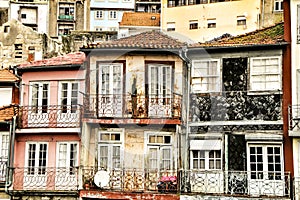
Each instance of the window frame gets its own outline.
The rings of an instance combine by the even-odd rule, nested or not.
[[[33,82],[29,82],[29,106],[33,107],[31,108],[35,107],[37,113],[42,110],[42,113],[46,113],[47,112],[50,105],[50,83],[48,82],[41,81],[35,82],[37,81],[31,81]],[[37,105],[33,105],[33,91],[34,87],[37,87],[34,85],[38,85],[37,94]],[[44,88],[43,90],[44,85],[47,85],[47,104],[45,105],[43,104],[44,94]],[[44,108],[45,106],[46,108],[46,109]]]
[[[274,12],[283,12],[283,0],[274,0]],[[278,10],[277,8],[278,6]]]
[[[12,95],[13,89],[12,87],[0,87],[1,100],[0,101],[0,108],[1,106],[10,105],[12,103],[13,97],[13,93]]]
[[[196,170],[210,170],[208,171],[222,170],[222,151],[221,149],[219,150],[191,150],[190,154],[191,162],[190,160],[191,169]],[[201,163],[202,159],[204,162],[204,168],[201,167]],[[196,161],[198,166],[197,169],[194,165],[194,161]],[[210,167],[210,161],[213,161],[213,167]],[[196,152],[198,156],[199,157],[194,157],[194,153]],[[213,157],[210,157],[210,153],[213,153]],[[219,153],[220,157],[217,157],[217,153]],[[216,163],[219,161],[219,164]],[[217,167],[218,165],[219,167],[219,168]],[[203,155],[202,157],[200,156]]]
[[[252,180],[282,180],[280,179],[276,179],[277,176],[281,177],[280,178],[284,177],[284,160],[283,147],[282,143],[260,143],[250,142],[252,143],[247,143],[247,168],[250,173],[250,177],[248,177]],[[269,147],[274,148],[279,148],[280,150],[280,160],[277,164],[280,164],[280,171],[272,170],[267,169],[270,165],[271,164],[269,163],[277,165],[273,162],[268,160],[268,149]],[[257,153],[255,154],[251,154],[251,148],[259,148],[257,147],[261,147],[262,151],[261,154]],[[256,161],[252,162],[250,158],[256,155],[257,156],[262,156],[262,161],[257,161],[259,157],[255,157]],[[262,164],[262,170],[257,170],[259,162],[260,163]],[[254,165],[256,166],[254,170],[250,169],[255,166]],[[278,173],[275,175],[274,177],[274,173]]]
[[[199,60],[195,60],[192,62],[191,75],[191,82],[192,92],[195,93],[203,93],[220,92],[221,90],[221,72],[220,59],[203,59]],[[195,70],[196,63],[201,63],[204,62],[210,62],[207,64],[210,64],[212,62],[216,62],[216,73],[213,75],[200,76],[195,76]],[[196,79],[204,80],[204,78],[215,78],[216,80],[214,84],[216,84],[216,85],[215,89],[210,90],[207,86],[205,90],[194,89],[195,85],[194,87],[195,84],[201,85],[203,83],[193,83],[196,82]],[[208,85],[207,83],[206,85]]]
[[[98,152],[97,150],[98,156],[98,166],[105,169],[120,169],[123,167],[124,157],[124,130],[109,130],[105,131],[99,131],[98,134]],[[113,150],[115,147],[119,147],[120,152],[119,153],[120,158],[119,159],[119,164],[118,162],[119,167],[116,167],[114,163],[114,159]],[[107,162],[104,167],[101,162],[102,158],[101,159],[101,154],[100,152],[102,147],[107,147]],[[101,135],[103,134],[104,135],[105,134],[110,136],[109,140],[105,140],[101,139]],[[112,136],[112,134],[120,135],[120,136],[119,140],[113,140],[111,136]]]
[[[253,92],[263,92],[276,91],[281,92],[282,90],[282,57],[280,56],[266,56],[262,57],[251,57],[250,60],[250,70],[249,85],[249,89],[250,93]],[[274,73],[268,72],[262,73],[261,71],[259,72],[254,72],[254,61],[256,60],[260,60],[266,62],[269,60],[273,60],[271,59],[277,59],[277,73],[273,72]],[[277,76],[277,80],[276,81],[269,81],[266,80],[268,75],[271,76]],[[254,84],[256,83],[258,84],[259,82],[264,83],[265,86],[262,88],[254,88]],[[273,86],[275,82],[277,83],[277,87],[273,88],[269,88],[265,85],[268,83],[269,83],[272,82],[273,84],[270,84]],[[265,69],[267,68],[268,64],[262,65],[264,64],[256,65],[256,66],[265,67]],[[259,81],[252,80],[255,78],[253,77],[260,77],[261,80]],[[264,77],[264,81],[262,81],[262,77]]]
[[[31,175],[35,176],[36,175],[46,175],[47,171],[48,162],[49,150],[49,146],[48,142],[44,142],[28,141],[27,143],[26,141],[25,152],[25,166],[27,175]],[[36,145],[35,153],[35,157],[34,159],[38,161],[37,163],[36,161],[34,166],[30,166],[29,162],[29,146],[34,144],[35,145]],[[46,153],[45,162],[45,166],[41,165],[39,165],[39,155],[41,150],[40,147],[41,143],[42,145],[46,145]],[[40,171],[41,169],[45,169],[41,171]],[[29,168],[33,168],[33,172],[32,169]]]
[[[79,166],[79,142],[77,141],[60,141],[56,143],[57,147],[57,152],[56,159],[57,167],[60,168],[69,168],[71,174],[74,174],[75,172],[75,168]],[[60,145],[67,145],[66,153],[65,158],[65,166],[59,166],[61,165],[60,160],[61,160],[60,158],[61,154],[60,149]],[[71,145],[76,145],[76,155],[75,162],[73,165],[71,162]],[[72,165],[74,166],[71,166]]]
[[[101,10],[95,10],[94,17],[97,21],[98,20],[104,19],[104,15],[105,11]],[[98,13],[100,13],[99,16],[98,18]]]
[[[174,22],[167,22],[166,26],[167,32],[171,32],[176,30],[176,23]]]
[[[199,26],[198,20],[190,20],[189,23],[189,30],[196,30],[200,27]]]
[[[80,104],[79,99],[80,101],[79,94],[79,90],[80,86],[79,81],[59,81],[58,94],[58,104],[63,112],[64,113],[70,112],[71,110],[71,113],[76,113],[78,109],[78,105]],[[68,96],[64,97],[67,101],[66,105],[62,103],[62,99],[63,97],[62,92],[63,88],[63,84],[67,84],[67,91],[66,89],[67,95]],[[77,90],[75,90],[76,94],[77,94],[75,98],[75,96],[73,96],[74,87],[73,89],[73,84],[76,84],[77,86]],[[73,102],[74,98],[76,101],[76,103],[74,105]]]
[[[108,13],[108,19],[111,20],[117,20],[118,18],[118,12],[115,10],[110,10]]]
[[[207,19],[207,28],[216,28],[216,18],[211,18],[213,19]]]
[[[237,26],[246,26],[247,25],[247,21],[245,16],[243,15],[241,16],[237,16]]]

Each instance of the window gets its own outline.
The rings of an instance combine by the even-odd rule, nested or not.
[[[175,22],[170,22],[168,23],[167,24],[167,31],[175,31]]]
[[[246,25],[246,17],[244,16],[237,16],[237,24],[238,26],[245,25]]]
[[[21,19],[26,19],[26,14],[21,14]]]
[[[10,26],[8,25],[4,25],[4,33],[8,33],[10,29]]]
[[[274,0],[274,11],[283,11],[283,0]]]
[[[5,181],[6,174],[6,170],[7,166],[6,167],[8,157],[9,141],[9,132],[0,132],[0,165],[1,166],[0,171],[0,182]]]
[[[98,156],[98,166],[105,169],[113,169],[120,168],[122,167],[123,153],[123,132],[119,132],[109,131],[107,132],[100,132],[99,134],[99,138],[98,151],[99,149]]]
[[[70,35],[72,30],[74,30],[74,25],[72,24],[59,24],[58,27],[58,34],[59,36],[66,35]]]
[[[12,88],[0,88],[0,97],[1,95],[0,102],[0,107],[6,105],[10,105],[12,102]]]
[[[95,12],[95,19],[103,19],[103,14],[104,14],[102,10],[98,10],[96,11]]]
[[[250,90],[255,91],[260,91],[277,90],[281,90],[281,61],[280,57],[258,57],[254,58],[251,58],[250,63]]]
[[[15,58],[22,58],[23,45],[21,44],[14,44],[15,50]]]
[[[95,31],[103,31],[103,28],[101,27],[94,27],[95,29]]]
[[[249,153],[248,157],[250,172],[251,170],[251,179],[259,179],[278,180],[282,178],[283,169],[282,162],[283,164],[281,146],[279,145],[261,145],[249,144]]]
[[[216,19],[209,19],[207,20],[208,28],[216,28]]]
[[[147,164],[149,169],[164,170],[172,169],[173,168],[172,163],[173,159],[172,158],[172,148],[171,141],[172,143],[172,138],[171,134],[165,133],[147,133],[147,144],[148,142],[147,149]]]
[[[69,168],[69,172],[70,174],[74,174],[75,172],[75,167],[78,166],[78,143],[76,142],[58,142],[58,157],[57,155],[58,161],[58,167],[61,168]]]
[[[63,114],[69,112],[74,113],[77,111],[78,101],[78,83],[76,82],[61,82],[59,87],[60,93],[60,103]]]
[[[204,60],[202,61],[194,61],[193,63],[191,75],[192,79],[192,90],[194,93],[203,92],[219,92],[220,90],[220,76],[219,61],[217,60]]]
[[[47,113],[48,108],[49,88],[49,84],[47,83],[37,83],[32,82],[34,83],[30,83],[30,95],[31,99],[30,104],[32,107],[33,113]]]
[[[39,142],[28,142],[26,148],[27,148],[26,155],[27,173],[31,175],[44,175],[46,174],[47,158],[48,145],[47,143]]]
[[[190,147],[191,153],[190,151],[191,163],[191,169],[210,170],[218,170],[222,168],[222,163],[221,144],[222,146],[221,140],[191,140],[190,143]]]
[[[198,20],[190,20],[189,23],[189,28],[190,30],[194,29],[198,29]]]
[[[117,19],[117,11],[109,11],[109,19]]]
[[[75,12],[74,8],[74,4],[70,3],[60,3],[59,6],[59,19],[64,20],[74,20],[75,13],[73,12]]]

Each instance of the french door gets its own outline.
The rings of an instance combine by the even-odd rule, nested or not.
[[[172,82],[172,67],[169,65],[164,65],[150,64],[148,69],[149,71],[149,78],[148,76],[149,84],[149,106],[148,111],[149,117],[171,117],[172,112],[171,108],[172,94],[171,90]]]
[[[122,107],[123,100],[122,96],[123,90],[123,65],[120,63],[114,63],[110,64],[100,64],[99,67],[99,84],[98,111],[98,116],[101,117],[121,117],[122,115],[123,105]]]

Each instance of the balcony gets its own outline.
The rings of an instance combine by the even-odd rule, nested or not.
[[[74,20],[74,16],[72,15],[59,15],[58,18],[59,20],[72,21]]]
[[[108,189],[111,191],[144,192],[149,191],[147,192],[171,193],[178,193],[177,176],[177,172],[173,170],[162,170],[160,171],[156,169],[151,170],[149,169],[113,169],[108,171],[91,167],[86,167],[81,170],[83,175],[82,179],[84,183],[83,187],[85,190],[96,189]],[[86,183],[89,183],[89,187],[86,186]],[[95,178],[99,175],[99,179]],[[96,182],[99,181],[99,183]]]
[[[54,105],[50,105],[48,106],[24,106],[20,108],[19,122],[18,123],[19,128],[75,128],[80,126],[81,118],[81,105],[68,105],[64,106]]]
[[[182,96],[177,94],[173,94],[166,98],[154,96],[130,95],[91,95],[85,99],[86,113],[87,117],[102,118],[121,118],[146,119],[153,118],[176,119],[180,119],[181,115]]]
[[[61,191],[72,191],[76,192],[78,188],[78,168],[69,167],[69,168],[42,167],[32,167],[22,168],[18,167],[13,169],[13,190],[20,190],[43,191],[50,191],[54,190]]]
[[[294,132],[298,132],[299,131],[300,133],[300,105],[291,105],[288,107],[289,121],[289,130]]]

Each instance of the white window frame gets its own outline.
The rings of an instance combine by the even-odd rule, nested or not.
[[[189,23],[189,30],[196,30],[200,27],[199,26],[198,20],[190,20]],[[196,27],[197,28],[194,27],[195,25]]]
[[[1,106],[10,105],[12,102],[12,87],[0,87],[0,97],[1,95],[0,102],[0,108]]]
[[[254,57],[250,58],[250,91],[252,92],[256,92],[277,91],[282,91],[282,60],[280,56],[272,56],[268,57]],[[275,60],[273,59],[277,60],[277,64],[275,65],[270,63],[266,63],[265,65],[257,65],[257,67],[262,66],[260,67],[265,67],[265,69],[269,66],[270,67],[273,65],[274,69],[270,68],[267,68],[270,69],[275,72],[267,71],[258,71],[256,72],[254,68],[254,61],[259,60],[269,62],[267,61]],[[268,81],[266,76],[271,76],[276,77],[277,75],[277,80]],[[264,87],[262,87],[258,88],[258,86],[254,87],[254,83],[259,84],[259,83],[264,84]],[[266,86],[267,82],[270,86]]]
[[[96,20],[99,19],[104,19],[104,11],[102,10],[97,10],[96,9],[95,14],[94,16]]]
[[[167,31],[171,31],[169,32],[174,31],[176,30],[176,26],[175,22],[167,22],[166,28],[167,26]]]
[[[215,18],[213,19],[207,19],[207,28],[216,28],[216,19]]]
[[[218,59],[207,59],[203,60],[194,60],[192,64],[191,74],[192,84],[192,92],[195,93],[201,93],[220,92],[221,90],[221,79],[220,64],[220,60]],[[215,74],[211,74],[207,75],[208,74],[203,75],[196,71],[197,66],[195,66],[199,63],[208,63],[210,66],[210,63],[214,63],[212,62],[216,63],[216,70]],[[208,83],[209,79],[216,79],[213,84],[216,86],[212,88],[209,86],[212,85]],[[203,81],[207,80],[206,83]],[[199,89],[197,86],[197,85],[200,87]]]
[[[103,131],[99,131],[98,134],[98,165],[100,168],[109,169],[120,169],[123,167],[124,157],[124,130],[117,130],[111,129],[113,130]],[[107,162],[105,165],[107,166],[104,166],[100,163],[101,161],[100,149],[104,147],[106,147],[108,148],[107,153],[108,151],[107,158]],[[119,157],[120,155],[119,162],[119,167],[116,167],[114,163],[113,162],[113,148],[116,148],[114,147],[118,147],[120,148]],[[109,137],[107,140],[103,140],[101,139],[101,135],[109,135]],[[113,137],[111,137],[115,134],[116,135],[120,135],[120,139],[118,140],[113,139]]]
[[[277,180],[276,178],[268,177],[274,173],[275,171],[281,179],[282,178],[284,173],[284,168],[283,147],[282,143],[256,143],[252,142],[254,143],[247,143],[247,167],[249,172],[251,173],[249,178],[251,179],[258,180]],[[280,152],[279,157],[280,155],[280,161],[276,164],[280,164],[280,171],[276,171],[275,169],[270,171],[268,170],[268,166],[270,163],[268,160],[268,147],[275,148],[280,148]],[[257,153],[253,154],[252,155],[250,151],[251,147],[257,148],[260,147],[262,148],[262,152],[261,154]],[[257,157],[255,158],[256,162],[251,162],[251,156],[256,156],[262,155],[262,161]],[[262,170],[256,168],[261,168],[256,165],[261,164],[259,163],[262,163]],[[251,166],[252,165],[254,169],[254,164],[255,166],[256,164],[255,170],[253,170]],[[274,156],[272,160],[275,160]],[[277,163],[273,163],[271,164],[275,164]],[[268,173],[271,172],[270,174]]]
[[[73,16],[73,20],[75,20],[76,13],[74,12],[76,12],[76,8],[74,3],[59,3],[58,8],[58,18],[60,15],[60,9],[64,9],[64,11],[67,7],[69,9],[69,13],[68,16]],[[65,13],[64,15],[66,15]]]
[[[48,159],[49,146],[48,142],[35,142],[31,141],[33,142],[26,142],[25,159],[25,168],[27,168],[26,172],[27,172],[28,175],[32,175],[34,176],[38,174],[39,175],[44,175],[47,173]],[[45,144],[46,146],[46,155],[45,160],[46,162],[45,166],[39,166],[39,158],[40,146],[41,144]],[[29,155],[28,153],[29,149],[29,145],[33,145],[32,144],[36,145],[35,155],[35,159],[34,157],[35,161],[36,159],[35,166],[29,166]],[[34,173],[32,174],[29,169],[31,167],[33,167]],[[44,169],[44,172],[40,173],[39,169]]]
[[[65,168],[69,167],[71,168],[78,167],[79,163],[79,142],[75,141],[60,141],[62,142],[57,142],[57,156],[56,154],[57,162],[57,167],[61,168]],[[76,145],[76,153],[75,164],[73,164],[75,166],[71,166],[72,162],[71,164],[70,156],[71,158],[71,145]],[[62,159],[60,153],[61,153],[60,149],[61,145],[68,145],[66,146],[67,150],[66,148],[65,162],[64,164],[61,164],[60,160]]]
[[[5,160],[8,159],[9,144],[10,136],[9,132],[1,131],[0,132],[0,157],[3,161],[4,158]]]
[[[115,10],[110,10],[108,13],[108,17],[110,20],[114,20],[118,19],[118,12]]]
[[[283,10],[283,0],[274,0],[274,11],[277,12],[282,12]]]
[[[146,145],[145,146],[146,156],[147,154],[146,161],[147,165],[146,168],[158,170],[158,171],[163,170],[173,170],[173,166],[174,166],[173,162],[175,159],[174,160],[173,149],[173,141],[174,139],[171,132],[145,132],[145,137],[144,141]],[[153,162],[156,162],[156,166],[151,166],[150,159],[155,160],[157,160]],[[156,138],[154,142],[150,142],[150,137],[152,137]],[[150,155],[150,151],[151,149],[157,151]],[[164,151],[169,151],[169,155],[164,155]],[[169,137],[170,141],[168,142],[166,141],[166,137]],[[158,138],[162,138],[162,141],[157,140]]]
[[[47,110],[48,110],[50,103],[50,83],[48,82],[30,82],[29,87],[29,105],[33,107],[34,106],[36,106],[38,111],[40,111],[42,110],[43,102],[43,85],[46,84],[48,86],[47,91]],[[37,85],[37,95],[38,95],[37,100],[37,105],[33,105],[33,88],[36,87],[35,85]],[[43,110],[42,112],[44,112]]]
[[[58,105],[62,106],[66,106],[70,112],[74,113],[77,112],[77,108],[80,102],[79,101],[79,88],[80,86],[78,81],[61,81],[59,82],[58,99]],[[62,90],[63,84],[67,84],[67,94],[66,99],[67,101],[65,105],[62,104]],[[72,96],[74,95],[73,93],[74,91],[73,84],[77,84],[77,92],[75,89],[76,95],[77,96]],[[73,104],[73,100],[76,100],[75,104]],[[71,109],[71,108],[75,108],[76,109]]]
[[[241,16],[237,16],[237,26],[246,26],[247,25],[247,21],[245,16],[243,15]]]

